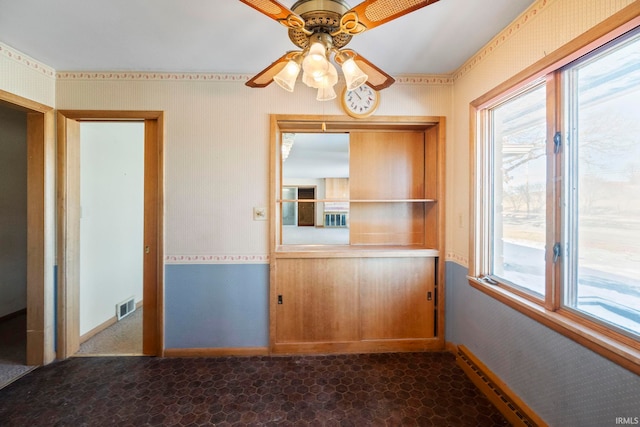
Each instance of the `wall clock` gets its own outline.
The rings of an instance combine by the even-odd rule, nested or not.
[[[343,90],[341,98],[341,104],[344,111],[349,115],[356,118],[364,118],[369,116],[375,112],[378,106],[380,99],[380,93],[366,84],[364,84],[353,90],[349,90],[345,87]]]

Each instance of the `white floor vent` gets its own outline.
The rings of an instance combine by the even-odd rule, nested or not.
[[[136,298],[132,297],[127,300],[116,305],[116,312],[118,321],[135,311],[136,308],[135,299]]]

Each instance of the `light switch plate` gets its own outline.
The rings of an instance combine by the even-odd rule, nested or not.
[[[253,210],[253,220],[256,221],[266,221],[267,219],[267,209],[263,207],[254,207]]]

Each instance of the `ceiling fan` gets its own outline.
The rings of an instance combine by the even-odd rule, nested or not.
[[[337,70],[331,62],[331,56],[342,69],[348,90],[353,90],[365,83],[376,90],[381,90],[393,84],[395,79],[353,50],[344,48],[354,36],[438,1],[439,0],[366,0],[351,9],[344,0],[299,0],[290,9],[275,0],[239,0],[289,28],[289,38],[301,50],[289,51],[247,82],[247,86],[257,88],[267,87],[273,80],[285,90],[292,92],[301,69],[303,73],[302,80],[307,86],[318,89],[317,99],[323,101],[335,98],[336,94],[333,88],[338,79]]]

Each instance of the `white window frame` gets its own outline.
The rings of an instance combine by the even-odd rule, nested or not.
[[[562,307],[562,285],[564,262],[561,256],[554,264],[553,246],[555,242],[563,242],[562,217],[562,182],[553,178],[563,176],[563,163],[561,154],[554,154],[553,136],[562,128],[561,87],[561,68],[626,33],[640,27],[640,12],[637,8],[627,7],[603,22],[471,103],[470,108],[471,150],[470,157],[472,192],[470,204],[472,221],[471,226],[470,262],[468,278],[470,285],[635,373],[640,375],[640,340],[573,310]],[[542,300],[507,283],[502,283],[489,275],[489,270],[491,233],[490,214],[492,203],[486,203],[491,197],[491,166],[492,154],[489,138],[488,114],[491,108],[521,93],[541,79],[545,80],[547,92],[547,228],[545,260],[545,296]]]

